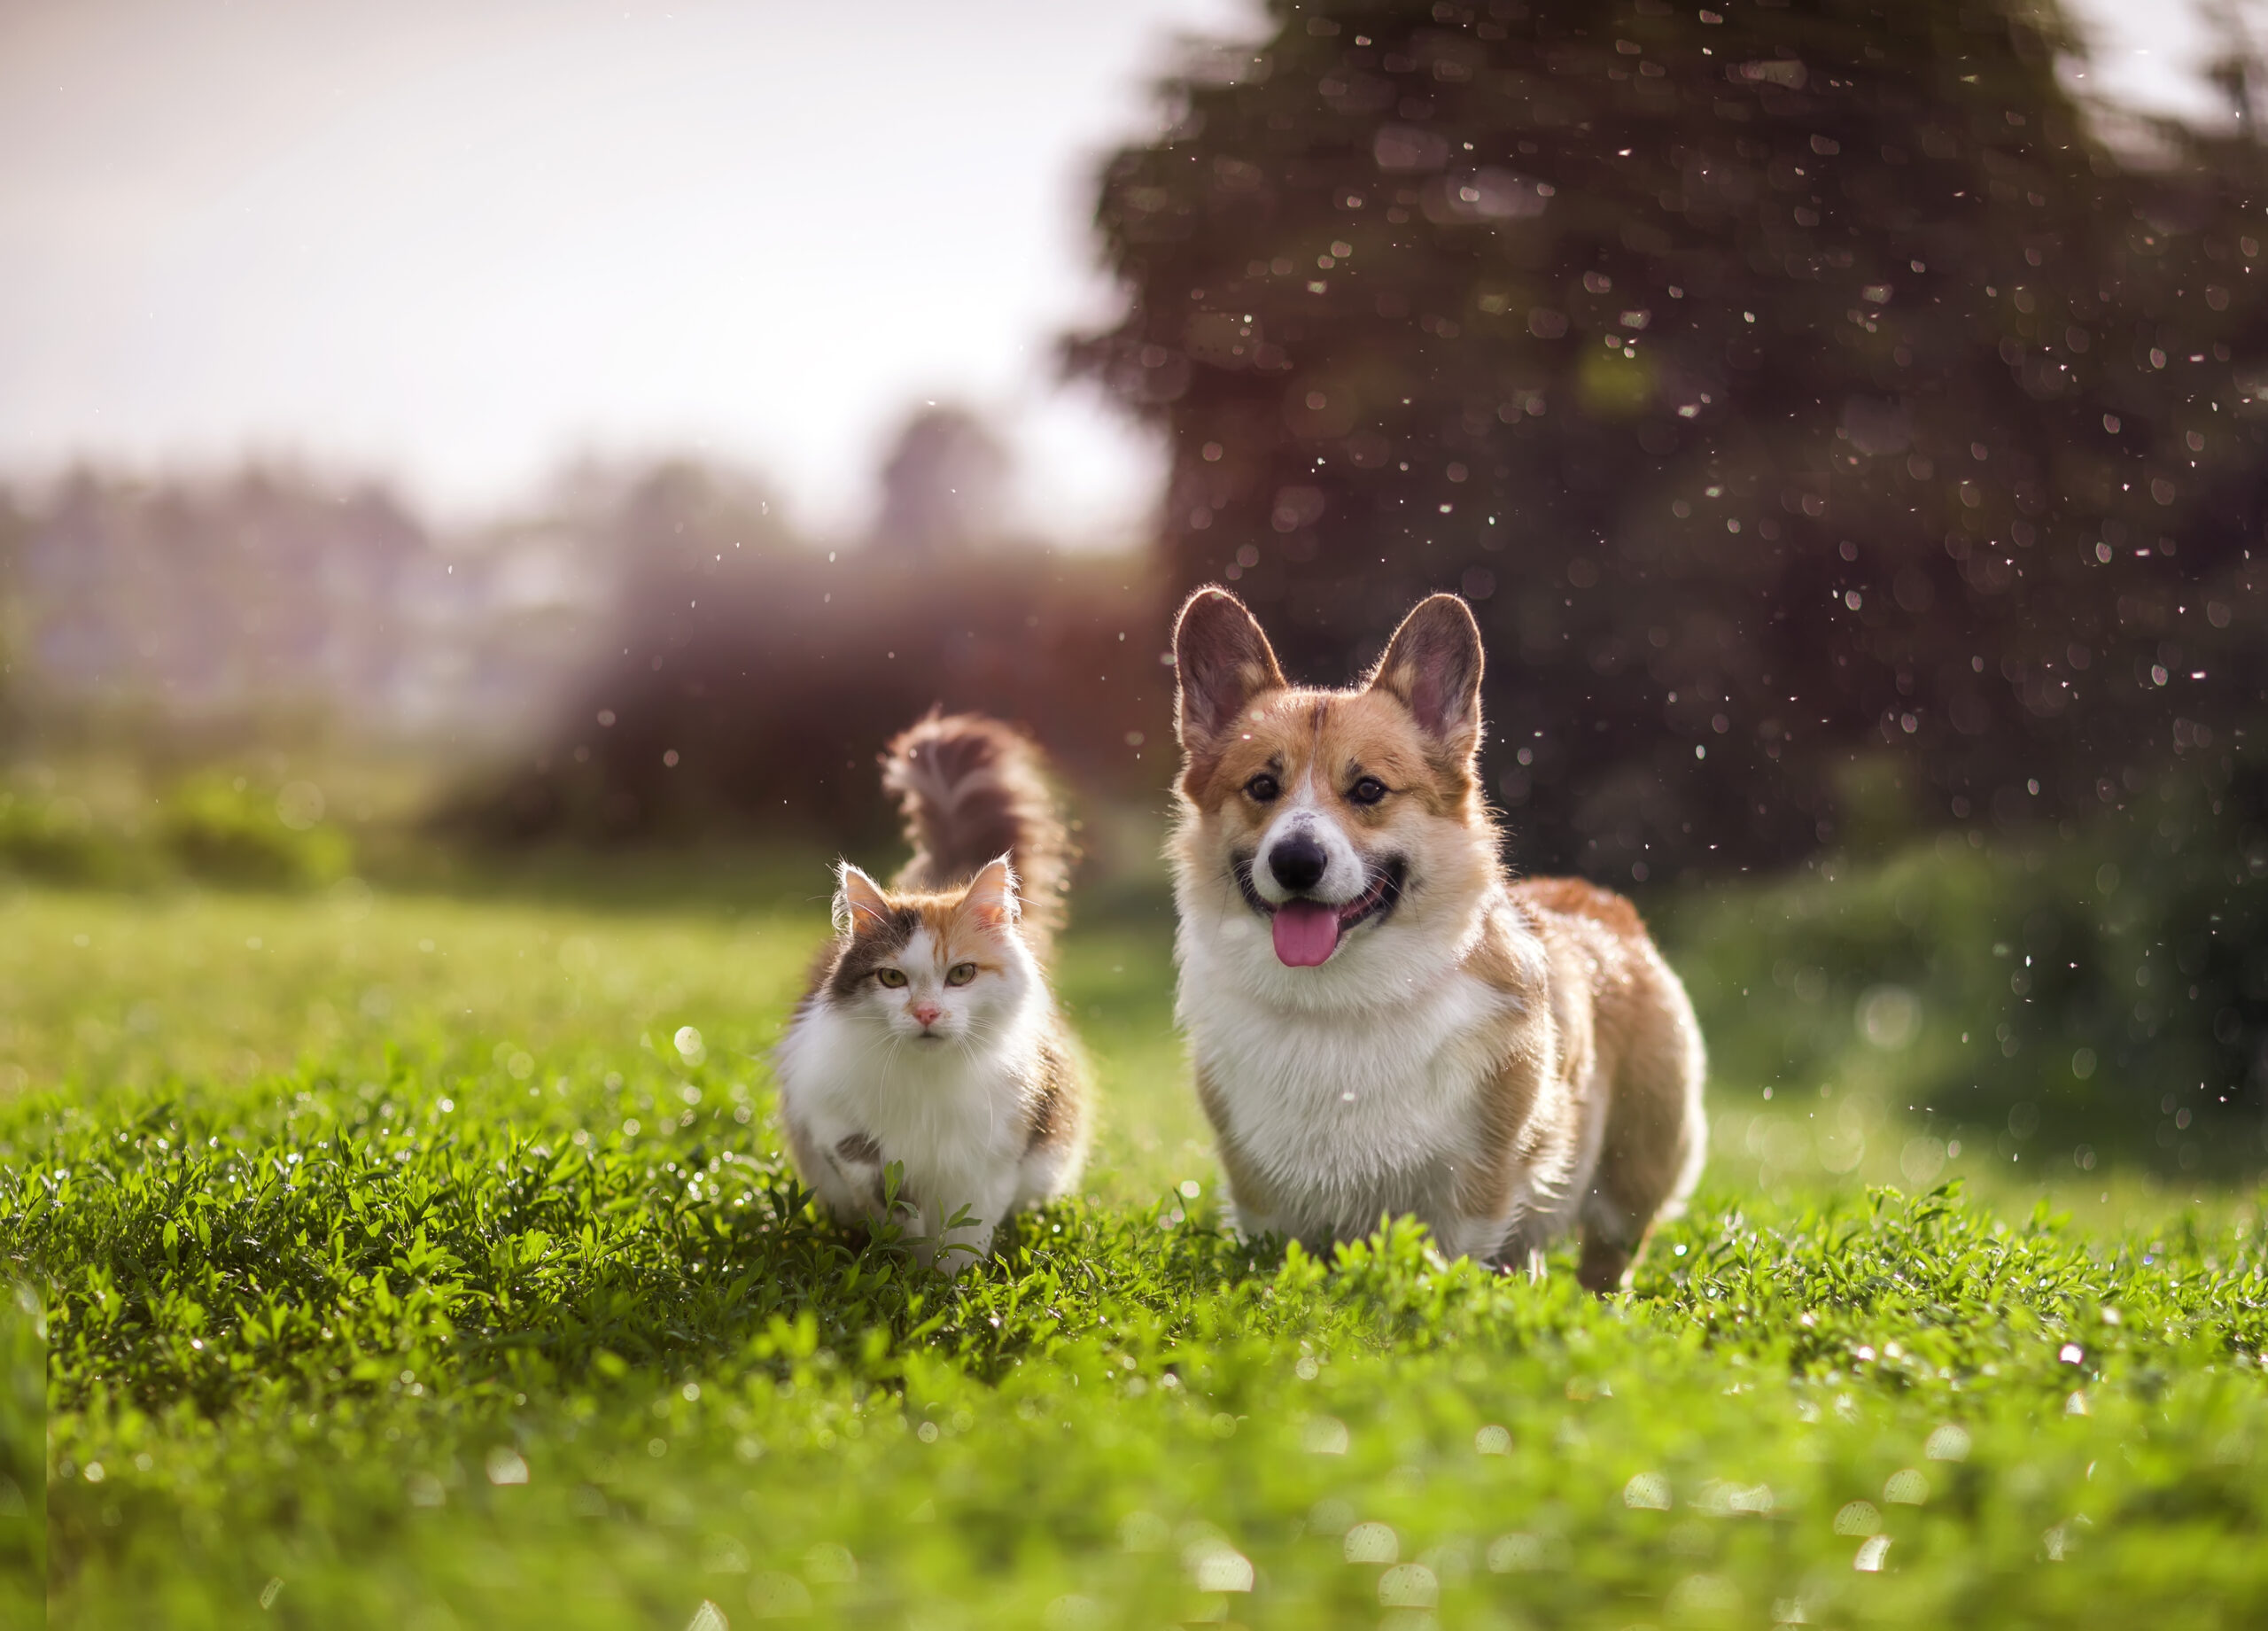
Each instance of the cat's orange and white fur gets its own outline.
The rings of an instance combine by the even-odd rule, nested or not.
[[[1679,1209],[1696,1180],[1705,1151],[1702,1040],[1685,993],[1627,900],[1573,879],[1515,881],[1504,872],[1477,773],[1482,647],[1471,610],[1455,596],[1434,595],[1410,613],[1366,683],[1345,691],[1288,684],[1258,623],[1224,590],[1204,589],[1185,603],[1175,633],[1183,765],[1172,855],[1178,914],[1179,1014],[1242,1226],[1318,1244],[1367,1235],[1386,1214],[1418,1215],[1447,1252],[1533,1270],[1545,1244],[1573,1225],[1584,1231],[1579,1278],[1595,1291],[1619,1285],[1653,1222]]]
[[[1051,991],[1045,964],[1060,914],[1069,844],[1032,744],[1006,726],[979,716],[929,717],[894,740],[884,757],[884,786],[899,796],[914,855],[887,890],[848,861],[839,866],[835,933],[775,1053],[781,1115],[797,1170],[838,1219],[881,1221],[886,1203],[886,1172],[900,1168],[896,1208],[922,1259],[954,1270],[990,1253],[995,1231],[1010,1212],[1072,1190],[1084,1161],[1090,1120],[1084,1062]]]

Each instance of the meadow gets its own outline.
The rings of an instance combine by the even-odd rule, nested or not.
[[[764,1060],[825,924],[812,864],[687,861],[671,873],[278,892],[22,889],[0,898],[0,1253],[35,1293],[0,1308],[0,1624],[29,1623],[43,1588],[53,1626],[725,1628],[759,1621],[905,1627],[1575,1627],[1899,1625],[2239,1627],[2268,1619],[2268,1297],[2256,1180],[2061,1159],[1908,1113],[1879,1047],[1871,1083],[1807,1083],[1804,1110],[1720,1062],[1715,1157],[1694,1211],[1659,1233],[1629,1295],[1582,1295],[1564,1252],[1541,1285],[1442,1262],[1405,1225],[1324,1260],[1224,1232],[1210,1154],[1170,1026],[1169,917],[1154,890],[1099,904],[1066,943],[1060,985],[1096,1061],[1107,1110],[1087,1195],[1017,1222],[995,1262],[949,1283],[815,1220],[781,1156]],[[1704,948],[1682,953],[1708,1009],[1741,989]]]

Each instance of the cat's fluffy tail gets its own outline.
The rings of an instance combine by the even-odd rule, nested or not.
[[[1073,848],[1038,747],[1018,731],[996,719],[975,714],[944,715],[934,711],[891,741],[882,758],[883,788],[897,796],[913,855],[896,881],[900,889],[946,890],[964,883],[986,864],[1006,853],[1018,875],[1024,937],[1043,958],[1061,922]]]

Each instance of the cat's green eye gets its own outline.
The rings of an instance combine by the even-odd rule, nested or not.
[[[950,986],[965,986],[973,981],[977,972],[977,966],[972,962],[963,962],[952,966],[947,972],[946,983]]]
[[[880,984],[886,988],[897,989],[905,987],[908,982],[906,975],[897,968],[886,967],[876,970],[876,977]]]

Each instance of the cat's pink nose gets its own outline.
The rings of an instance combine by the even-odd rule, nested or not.
[[[933,1024],[942,1013],[942,1006],[935,1002],[924,1002],[914,1003],[911,1011],[919,1022],[925,1028]]]

